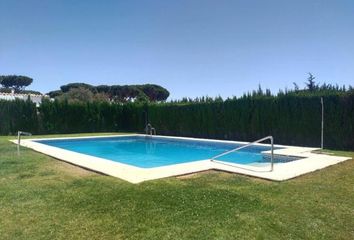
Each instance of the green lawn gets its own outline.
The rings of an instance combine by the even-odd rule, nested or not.
[[[115,178],[94,173],[24,148],[20,157],[16,155],[16,146],[8,141],[9,137],[0,137],[0,239],[220,239],[354,239],[354,161],[350,160],[332,167],[288,181],[279,183],[266,181],[238,175],[219,172],[200,173],[187,177],[171,178],[151,181],[135,185]],[[354,153],[346,152],[337,152],[341,154],[354,157]]]

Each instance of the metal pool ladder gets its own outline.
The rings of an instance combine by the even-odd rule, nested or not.
[[[20,131],[18,131],[17,138],[17,144],[18,142],[17,147],[17,152],[19,156],[20,154],[20,148],[21,140],[21,136],[31,136],[32,134],[28,132]]]
[[[262,138],[253,142],[247,144],[236,148],[225,152],[215,156],[210,159],[211,161],[215,161],[218,158],[237,151],[245,148],[255,144],[258,143],[262,142],[268,139],[270,139],[271,145],[271,170],[269,171],[273,171],[274,167],[274,140],[272,136],[268,136],[263,138]]]
[[[153,127],[152,126],[150,123],[148,123],[145,128],[146,135],[147,134],[151,135],[149,136],[156,135],[156,129]]]

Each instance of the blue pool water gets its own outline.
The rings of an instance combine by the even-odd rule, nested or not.
[[[209,159],[228,150],[241,146],[234,143],[230,143],[210,142],[194,140],[174,139],[170,139],[159,137],[131,136],[126,136],[122,137],[109,137],[99,138],[77,139],[47,140],[37,140],[37,142],[48,145],[72,151],[131,165],[144,168],[149,168],[189,162]],[[270,150],[270,147],[264,146],[252,146],[219,158],[218,160],[234,163],[243,164],[249,164],[267,161],[261,153],[263,151]]]

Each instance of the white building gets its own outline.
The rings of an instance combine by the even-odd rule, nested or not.
[[[35,94],[20,94],[14,93],[14,91],[10,92],[12,93],[6,93],[0,92],[0,100],[13,100],[18,99],[23,100],[27,100],[28,98],[29,97],[32,102],[36,104],[37,107],[41,104],[43,96],[44,97],[48,97],[47,95]]]

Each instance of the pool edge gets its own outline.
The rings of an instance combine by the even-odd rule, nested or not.
[[[282,181],[290,179],[351,159],[348,157],[343,157],[313,153],[312,151],[319,148],[311,148],[279,145],[274,146],[284,147],[283,149],[275,150],[275,154],[287,156],[300,156],[304,158],[292,162],[275,164],[274,171],[259,170],[259,167],[248,166],[240,164],[222,164],[210,161],[211,159],[151,168],[141,168],[126,164],[75,152],[35,142],[37,140],[77,139],[115,137],[136,136],[147,136],[143,134],[124,134],[122,135],[93,136],[71,137],[39,138],[25,139],[21,141],[21,146],[23,146],[60,160],[88,169],[125,180],[132,183],[138,183],[146,181],[175,176],[184,175],[207,170],[217,170],[239,174],[276,181]],[[185,139],[199,141],[220,142],[229,143],[244,144],[248,142],[194,138],[155,135],[159,137],[170,139]],[[17,140],[8,140],[11,142],[17,144]]]

